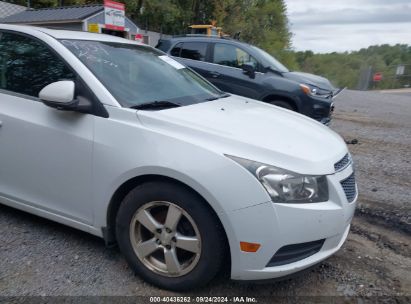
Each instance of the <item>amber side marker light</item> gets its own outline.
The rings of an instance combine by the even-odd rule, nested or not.
[[[308,95],[312,92],[311,91],[310,87],[306,86],[308,85],[300,84],[300,87],[305,94]]]
[[[258,250],[261,246],[260,244],[254,243],[244,242],[240,242],[240,247],[241,251],[248,252],[257,252]]]

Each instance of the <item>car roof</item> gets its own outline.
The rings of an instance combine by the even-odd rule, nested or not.
[[[79,31],[61,30],[47,28],[35,26],[18,25],[0,24],[0,29],[6,30],[10,30],[29,34],[33,31],[41,32],[53,37],[56,39],[66,39],[89,40],[98,41],[113,42],[145,45],[141,43],[136,41],[130,40],[123,38],[105,34],[92,33]]]

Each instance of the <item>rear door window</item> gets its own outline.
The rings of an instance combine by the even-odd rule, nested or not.
[[[183,43],[178,43],[177,45],[173,47],[174,48],[170,51],[170,55],[176,57],[180,57],[182,47]]]
[[[207,43],[205,42],[186,42],[182,44],[181,57],[183,58],[201,61],[205,61],[206,57],[207,49]]]
[[[161,40],[161,38],[158,42],[158,43],[155,48],[162,50],[163,52],[167,52],[170,46],[170,42],[165,40]]]

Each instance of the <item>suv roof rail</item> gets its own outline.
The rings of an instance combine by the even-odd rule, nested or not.
[[[211,35],[211,36],[204,34],[181,34],[179,35],[175,35],[171,36],[174,38],[179,37],[194,37],[211,38],[221,38],[220,36],[216,35]]]
[[[211,36],[204,34],[181,34],[179,35],[173,35],[172,38],[189,37],[207,38],[227,39],[232,40],[232,38],[228,36],[224,36],[212,35]]]
[[[222,36],[214,35],[210,36],[202,34],[182,34],[180,35],[174,35],[170,37],[164,38],[160,38],[159,41],[162,40],[167,40],[175,38],[193,37],[196,38],[210,38],[221,39],[232,40],[240,42],[242,42],[238,39],[236,39],[229,36]]]

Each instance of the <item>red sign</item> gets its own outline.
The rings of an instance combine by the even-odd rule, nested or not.
[[[125,11],[125,4],[123,3],[121,3],[109,0],[105,0],[104,2],[104,6],[107,7],[109,7],[124,11]]]
[[[374,74],[373,79],[374,82],[378,82],[382,80],[383,76],[382,73],[378,72]]]
[[[124,4],[109,0],[105,0],[104,2],[105,14],[105,27],[108,29],[123,31],[125,30],[125,6]]]
[[[136,34],[135,37],[135,41],[142,42],[144,41],[144,38],[142,34]]]

